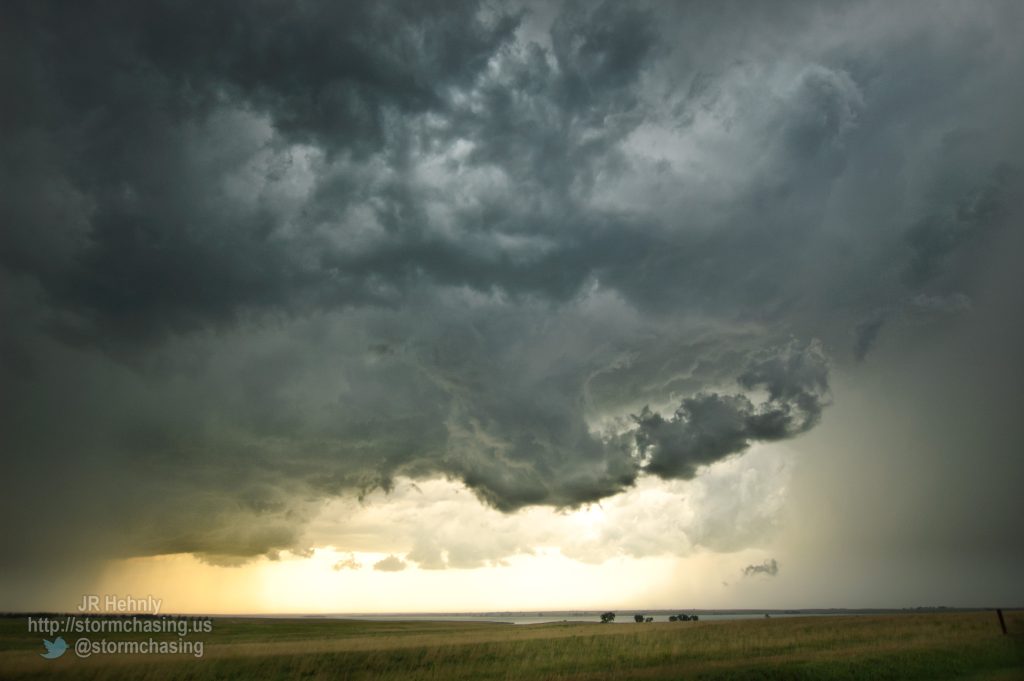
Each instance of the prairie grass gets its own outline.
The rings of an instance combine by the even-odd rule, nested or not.
[[[537,681],[636,679],[834,680],[919,679],[1024,680],[1024,612],[1006,612],[1011,635],[1001,634],[994,612],[839,617],[778,618],[767,620],[629,625],[578,624],[516,625],[473,623],[379,622],[302,619],[216,619],[213,633],[198,635],[205,642],[204,657],[129,655],[77,658],[72,649],[58,660],[42,660],[40,635],[27,633],[24,617],[0,620],[0,678],[85,680],[136,679],[147,681],[248,679],[255,681],[286,679],[320,680],[449,681],[491,679]],[[133,636],[111,635],[111,639],[129,639]]]

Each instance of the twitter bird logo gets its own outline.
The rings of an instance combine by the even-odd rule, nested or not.
[[[51,659],[55,659],[60,657],[68,650],[68,645],[62,637],[58,637],[53,641],[51,641],[44,639],[43,643],[47,651],[46,653],[40,654],[42,658]]]

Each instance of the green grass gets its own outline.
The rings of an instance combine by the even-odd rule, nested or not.
[[[536,681],[623,679],[847,680],[966,679],[974,681],[1024,680],[1024,613],[1007,613],[1011,636],[1002,636],[993,612],[843,617],[787,618],[718,622],[609,625],[572,623],[522,626],[474,623],[376,622],[311,619],[217,619],[212,633],[199,635],[205,644],[204,657],[123,655],[78,659],[72,650],[57,660],[40,659],[41,635],[27,633],[25,618],[0,619],[0,678],[85,680],[136,679],[150,681],[251,679],[442,681],[497,679]],[[148,638],[107,634],[108,639]],[[73,644],[74,635],[64,637]]]

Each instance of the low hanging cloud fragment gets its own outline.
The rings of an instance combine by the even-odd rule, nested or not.
[[[396,556],[390,555],[385,558],[377,562],[373,566],[374,570],[386,572],[396,572],[405,570],[407,568],[407,564]]]
[[[766,576],[773,577],[777,575],[779,571],[779,567],[775,558],[767,559],[761,564],[749,565],[742,570],[744,577],[761,576]]]
[[[362,564],[357,560],[353,554],[349,554],[348,556],[335,562],[332,568],[335,571],[339,571],[347,569],[358,570],[362,568]]]
[[[878,313],[863,321],[856,326],[854,330],[854,344],[853,351],[856,361],[861,362],[866,358],[869,352],[876,342],[886,321],[885,313]]]

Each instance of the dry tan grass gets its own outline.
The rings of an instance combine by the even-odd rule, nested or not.
[[[392,679],[406,681],[502,678],[507,679],[659,679],[697,676],[743,678],[744,670],[759,669],[767,680],[780,669],[778,678],[876,678],[901,678],[900,669],[907,670],[907,678],[929,678],[928,671],[953,664],[980,679],[1014,679],[1016,659],[1024,665],[1021,636],[1002,637],[993,613],[945,614],[809,618],[631,625],[572,624],[527,626],[422,624],[388,628],[371,623],[337,625],[342,635],[330,638],[330,624],[310,628],[317,637],[299,640],[275,640],[273,623],[258,623],[259,640],[233,640],[247,635],[245,621],[217,628],[205,638],[204,658],[124,655],[77,660],[71,651],[60,660],[48,661],[27,650],[0,652],[0,676],[11,678],[121,679],[132,678],[160,681],[186,675],[196,679]],[[1015,632],[1024,632],[1024,616],[1010,612],[1010,625]],[[824,676],[830,669],[849,670],[852,675]],[[791,675],[798,668],[802,676]]]

